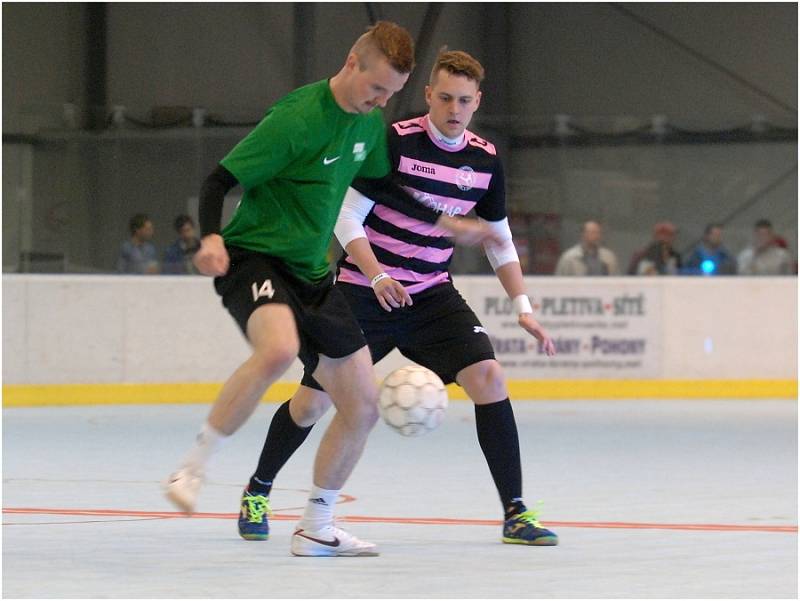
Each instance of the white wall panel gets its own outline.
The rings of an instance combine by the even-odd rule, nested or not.
[[[26,355],[28,380],[37,383],[58,383],[62,382],[93,383],[124,382],[126,358],[124,351],[125,317],[129,301],[124,294],[124,288],[119,285],[106,285],[102,278],[71,276],[50,276],[28,280],[26,346],[20,351]],[[17,378],[10,374],[8,383],[16,383]]]
[[[670,278],[665,285],[663,338],[668,360],[664,361],[663,378],[779,378],[796,377],[797,361],[797,280],[793,278],[752,278],[726,278],[714,281],[714,285],[707,285],[696,278]]]
[[[223,381],[249,354],[247,344],[232,319],[223,308],[210,279],[198,277],[164,276],[161,278],[125,278],[118,287],[111,278],[110,284],[125,291],[126,305],[124,328],[126,333],[124,351],[126,356],[125,381],[173,382],[178,381]]]
[[[27,314],[28,310],[27,293],[27,281],[23,278],[4,276],[2,284],[2,363],[3,381],[7,382],[10,376],[19,381],[27,381]]]
[[[222,382],[248,355],[248,348],[237,327],[215,296],[210,280],[198,277],[167,277],[31,276],[3,276],[3,380],[5,384],[168,382]],[[591,351],[591,338],[596,332],[577,322],[608,319],[605,337],[643,338],[655,354],[645,356],[641,368],[608,370],[608,378],[703,379],[797,379],[797,278],[747,278],[712,279],[676,278],[583,279],[579,278],[528,278],[528,289],[536,305],[550,296],[560,309],[536,316],[559,327],[549,330],[555,338],[583,337],[585,345],[571,357],[589,362],[555,369],[532,368],[521,362],[505,370],[510,379],[572,379],[604,377],[592,360],[615,358]],[[456,285],[495,338],[525,334],[515,326],[513,316],[488,318],[498,313],[486,310],[486,297],[505,295],[495,277],[457,277]],[[638,291],[645,291],[645,314],[635,310],[623,319],[607,308],[600,317],[586,316],[579,299],[598,297],[611,306],[615,295],[637,296]],[[380,375],[409,362],[394,352],[377,369]],[[302,372],[297,361],[281,379],[298,382]],[[570,359],[565,352],[559,360]]]

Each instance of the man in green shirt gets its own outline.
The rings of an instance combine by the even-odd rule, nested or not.
[[[369,432],[377,420],[377,389],[368,347],[346,300],[334,286],[326,255],[346,189],[355,177],[380,178],[390,173],[384,123],[380,109],[406,82],[414,64],[412,40],[407,31],[394,23],[379,22],[356,41],[339,73],[330,79],[299,88],[276,103],[256,128],[235,147],[205,181],[200,196],[201,247],[193,259],[200,273],[215,277],[215,288],[252,346],[253,353],[225,383],[192,449],[166,483],[166,496],[185,512],[193,512],[208,460],[226,437],[234,433],[251,415],[267,388],[277,380],[297,357],[330,394],[337,411],[320,444],[314,465],[313,486],[302,520],[292,538],[293,555],[377,555],[376,547],[333,526],[333,504],[362,452]],[[487,229],[429,211],[430,221],[451,231],[458,243],[477,243],[493,236]],[[224,195],[236,185],[242,185],[245,194],[231,222],[219,233]]]

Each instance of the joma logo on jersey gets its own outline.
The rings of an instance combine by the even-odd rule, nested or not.
[[[266,279],[259,289],[257,282],[253,282],[251,288],[254,302],[258,301],[259,298],[264,297],[271,299],[273,298],[275,292],[270,279]]]
[[[354,157],[354,161],[359,162],[364,161],[366,157],[365,143],[361,142],[354,143],[353,151]]]
[[[411,168],[411,171],[416,171],[427,174],[433,175],[437,174],[434,168],[423,165],[417,164],[419,163],[414,163]]]

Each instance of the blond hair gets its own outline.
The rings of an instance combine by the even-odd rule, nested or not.
[[[440,50],[432,69],[429,81],[430,85],[434,85],[439,71],[443,69],[451,74],[463,76],[470,80],[475,80],[479,87],[485,76],[485,72],[483,67],[479,61],[466,52],[460,51],[449,51],[446,46]]]
[[[415,66],[414,53],[414,45],[412,37],[406,29],[392,22],[386,21],[379,21],[374,25],[368,28],[367,32],[360,36],[353,46],[350,52],[355,54],[359,60],[359,66],[362,71],[366,69],[369,61],[376,51],[386,58],[392,68],[400,74],[410,73]]]

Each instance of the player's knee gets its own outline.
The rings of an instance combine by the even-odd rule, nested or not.
[[[368,430],[372,428],[378,420],[379,416],[379,412],[377,400],[378,394],[377,386],[372,385],[367,385],[359,390],[357,395],[352,398],[338,409],[343,415],[352,428],[360,430]]]
[[[501,365],[496,361],[489,361],[484,381],[487,395],[493,398],[508,397],[506,386],[505,378]]]
[[[253,358],[257,366],[259,372],[266,377],[282,374],[288,369],[297,356],[297,349],[289,345],[279,348],[260,349],[254,353]]]
[[[503,388],[505,385],[505,378],[501,365],[496,361],[490,361],[486,363],[485,381],[487,386],[493,388]]]
[[[292,417],[297,424],[302,427],[307,427],[316,423],[327,411],[331,405],[331,400],[326,394],[320,391],[316,391],[312,394],[299,395],[292,399],[291,404],[291,409]]]
[[[377,401],[377,396],[370,402],[364,402],[359,405],[359,420],[361,428],[371,430],[377,422],[379,418],[379,411]]]
[[[487,360],[471,366],[465,376],[467,386],[471,389],[470,391],[474,401],[482,403],[499,401],[508,396],[504,373],[499,363],[495,360]]]
[[[358,410],[363,419],[371,426],[375,424],[379,416],[378,401],[378,397],[379,391],[377,385],[370,380],[369,383],[364,385],[360,390],[359,398],[357,404]]]
[[[308,419],[313,419],[315,423],[326,413],[332,404],[328,396],[323,395],[314,398],[307,410]]]

